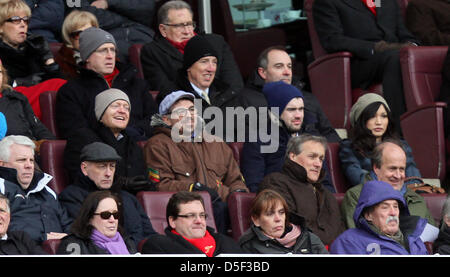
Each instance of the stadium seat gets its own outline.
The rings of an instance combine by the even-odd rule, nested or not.
[[[256,197],[256,193],[251,193],[235,192],[230,194],[227,201],[228,205],[232,234],[233,239],[237,241],[241,236],[250,226],[250,210],[253,199]]]
[[[348,182],[342,170],[340,161],[339,156],[339,151],[340,145],[336,142],[332,143],[328,143],[328,147],[326,153],[326,159],[332,184],[333,184],[336,192],[339,193],[345,193],[349,187],[348,186]]]
[[[166,207],[168,202],[170,198],[175,192],[158,191],[142,191],[137,193],[136,197],[141,204],[148,216],[150,220],[155,231],[161,234],[164,234],[164,230],[167,226],[166,213]],[[203,198],[205,206],[205,211],[208,215],[206,222],[208,226],[213,228],[217,230],[214,219],[213,209],[212,207],[210,195],[205,191],[201,191],[197,193],[199,193]]]
[[[134,65],[137,68],[138,72],[138,77],[144,79],[144,76],[141,62],[140,55],[141,50],[143,46],[143,44],[132,44],[128,49],[129,59],[130,63]]]
[[[60,138],[56,122],[56,107],[55,109],[57,91],[45,91],[39,95],[39,103],[41,107],[41,120],[44,125],[58,138]]]
[[[345,193],[335,193],[333,194],[339,206],[340,207],[345,195]]]
[[[427,194],[425,193],[420,195],[424,197],[427,206],[437,225],[438,223],[438,226],[441,221],[442,217],[442,209],[444,204],[447,197],[447,194],[441,194],[433,193]]]
[[[68,176],[63,164],[63,158],[66,140],[46,140],[41,144],[40,149],[41,167],[42,171],[54,177],[48,184],[57,194],[61,193],[64,188],[68,185]]]
[[[42,246],[43,250],[49,254],[54,255],[57,253],[57,250],[60,244],[61,240],[59,239],[49,239],[51,240],[47,240],[43,241]]]
[[[55,57],[59,50],[63,44],[64,43],[58,42],[52,42],[48,43],[49,45],[49,47],[54,57]]]
[[[314,0],[304,0],[304,10],[307,15],[307,21],[311,42],[314,61],[308,65],[308,71],[312,92],[318,99],[327,117],[334,128],[343,128],[348,129],[350,126],[349,114],[352,104],[363,94],[369,92],[377,93],[382,95],[382,86],[378,83],[373,85],[366,90],[358,88],[352,88],[351,83],[350,62],[353,55],[347,51],[332,53],[327,53],[321,44],[314,25],[312,10]]]
[[[232,150],[234,157],[239,166],[240,166],[240,162],[243,146],[244,143],[242,142],[232,142],[228,144]]]

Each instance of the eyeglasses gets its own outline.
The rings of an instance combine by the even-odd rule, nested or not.
[[[186,218],[189,220],[193,220],[197,218],[198,217],[203,220],[206,220],[208,218],[208,214],[204,213],[197,214],[195,213],[189,213],[185,215],[179,215],[181,214],[176,215],[179,217]]]
[[[172,114],[179,117],[183,117],[187,115],[187,112],[190,112],[190,114],[194,114],[196,110],[194,106],[191,107],[187,109],[185,108],[180,108],[173,111],[167,114]]]
[[[83,32],[83,30],[76,30],[78,31],[74,31],[69,34],[69,36],[73,39],[79,39],[81,32]]]
[[[119,215],[120,216],[118,211],[112,213],[108,211],[103,211],[105,212],[95,213],[93,214],[96,215],[100,215],[101,218],[105,220],[109,219],[111,216],[111,214],[114,218],[115,219],[119,219]]]
[[[178,30],[181,30],[185,28],[186,27],[190,28],[195,29],[196,25],[195,21],[191,21],[191,22],[180,23],[176,24],[163,23],[163,25],[169,26],[174,28]]]
[[[10,22],[16,25],[20,24],[22,20],[23,20],[25,24],[28,24],[31,17],[27,16],[23,17],[23,18],[18,16],[15,16],[11,17],[5,20],[5,22]]]
[[[107,47],[99,49],[98,49],[93,52],[103,55],[104,56],[105,56],[109,53],[111,53],[115,55],[116,53],[116,48],[112,47],[109,48]]]

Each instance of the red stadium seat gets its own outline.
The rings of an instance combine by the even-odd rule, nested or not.
[[[250,218],[250,210],[253,199],[256,197],[256,193],[251,193],[235,192],[230,194],[228,198],[228,206],[231,224],[232,234],[233,239],[238,240],[241,236],[250,226],[251,219]]]
[[[438,224],[439,224],[442,218],[442,209],[447,197],[447,194],[439,194],[431,193],[429,194],[422,194],[420,195],[424,197],[427,206],[437,225]]]
[[[57,91],[45,91],[39,95],[39,103],[41,107],[41,120],[44,125],[58,138],[60,138],[56,122],[56,107],[55,109]]]
[[[141,62],[140,58],[140,54],[143,44],[132,44],[128,49],[129,59],[130,63],[134,65],[137,68],[138,72],[138,77],[144,79],[143,71]]]
[[[48,254],[55,255],[60,244],[61,240],[59,239],[49,239],[51,240],[47,240],[43,241],[42,246],[43,250],[47,252]]]
[[[240,167],[240,163],[243,146],[244,143],[242,142],[232,142],[228,144],[232,150],[234,158]]]
[[[57,194],[61,193],[64,188],[68,185],[68,176],[63,164],[64,151],[66,144],[66,140],[47,140],[42,143],[40,147],[41,168],[43,172],[47,173],[54,177],[48,184]]]
[[[348,186],[348,182],[342,170],[339,157],[339,143],[328,143],[328,147],[326,153],[326,160],[328,167],[332,183],[334,185],[336,193],[345,193],[349,187]]]

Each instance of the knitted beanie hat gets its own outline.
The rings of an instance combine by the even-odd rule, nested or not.
[[[113,43],[117,48],[116,42],[113,36],[109,33],[99,28],[91,27],[81,32],[79,42],[79,50],[82,61],[86,61],[92,53],[96,50],[102,45],[106,43]]]
[[[281,114],[284,110],[287,104],[293,99],[299,97],[303,99],[303,95],[301,91],[294,86],[286,83],[282,81],[278,81],[276,82],[272,82],[265,84],[263,88],[263,92],[267,100],[268,107],[279,107],[279,113]]]
[[[187,69],[200,59],[204,57],[211,56],[218,58],[218,54],[211,44],[202,36],[196,35],[189,40],[184,50],[183,63],[183,69]]]
[[[130,101],[127,95],[122,91],[118,89],[112,88],[110,88],[98,94],[95,98],[95,113],[97,120],[101,119],[105,111],[111,103],[112,103],[117,100],[122,100],[127,101],[130,106]]]
[[[390,111],[390,109],[386,101],[383,97],[378,94],[374,93],[366,93],[358,98],[358,99],[352,107],[350,113],[350,121],[352,126],[356,126],[355,125],[363,111],[364,111],[366,107],[375,102],[380,102],[384,104],[389,111]]]

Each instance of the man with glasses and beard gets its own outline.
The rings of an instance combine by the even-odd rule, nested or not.
[[[428,253],[425,245],[420,236],[423,232],[427,224],[426,220],[417,216],[410,216],[406,202],[400,192],[396,190],[389,184],[382,181],[370,181],[364,184],[354,215],[354,219],[356,223],[356,228],[349,229],[340,235],[332,244],[330,250],[330,254],[354,254],[387,255],[427,255]]]

